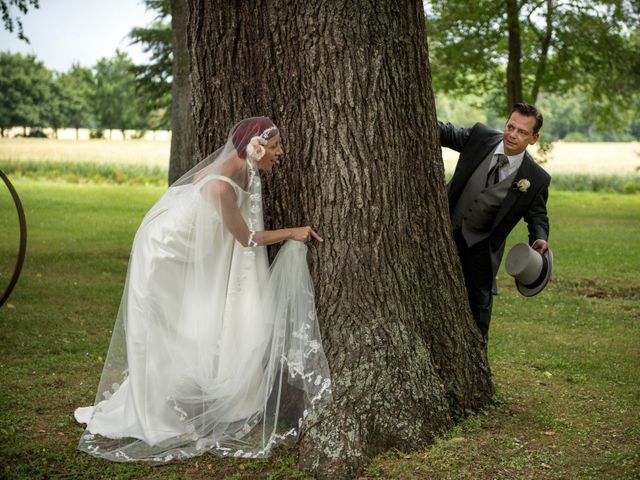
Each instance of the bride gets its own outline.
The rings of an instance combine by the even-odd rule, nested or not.
[[[296,438],[308,412],[319,403],[330,400],[331,383],[315,314],[313,289],[306,261],[306,240],[323,240],[310,226],[266,231],[263,224],[260,170],[269,171],[283,152],[277,127],[266,117],[247,118],[232,128],[226,144],[173,184],[145,216],[134,239],[124,291],[94,406],[78,408],[74,414],[78,422],[88,424],[78,448],[92,455],[115,461],[146,461],[159,463],[196,456],[210,450],[221,455],[264,457],[280,442]],[[269,268],[265,246],[285,241],[273,264]]]

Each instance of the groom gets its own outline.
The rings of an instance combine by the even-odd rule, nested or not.
[[[549,226],[546,207],[550,177],[541,167],[537,165],[526,151],[526,146],[536,144],[543,121],[543,117],[534,106],[522,103],[514,104],[502,133],[479,123],[468,129],[455,127],[450,124],[439,123],[441,145],[459,152],[460,156],[453,176],[448,185],[449,210],[453,228],[453,234],[463,271],[471,311],[483,337],[487,340],[493,300],[492,286],[502,258],[506,238],[522,217],[527,224],[529,233],[529,244],[540,253],[544,253],[548,247]]]

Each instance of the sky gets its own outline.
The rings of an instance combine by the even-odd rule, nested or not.
[[[24,16],[12,7],[13,18],[17,15],[22,19],[24,33],[30,39],[30,44],[18,39],[16,33],[9,33],[0,22],[0,50],[26,54],[32,53],[50,69],[62,72],[68,70],[74,62],[87,67],[93,66],[100,58],[113,56],[116,49],[126,51],[135,63],[143,63],[148,58],[137,45],[129,45],[128,32],[134,27],[142,27],[153,21],[156,15],[154,11],[146,11],[143,0],[40,0],[40,8],[31,10]]]

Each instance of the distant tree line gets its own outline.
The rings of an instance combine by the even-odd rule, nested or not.
[[[58,128],[92,128],[95,136],[101,136],[105,129],[133,130],[162,129],[169,128],[170,122],[165,106],[157,102],[151,102],[140,91],[136,67],[126,53],[117,50],[113,57],[100,59],[91,69],[75,64],[66,72],[51,71],[33,55],[22,55],[18,53],[0,52],[0,135],[4,136],[6,130],[15,127],[23,127],[25,135],[27,127],[37,131],[41,128],[52,128],[56,137]]]

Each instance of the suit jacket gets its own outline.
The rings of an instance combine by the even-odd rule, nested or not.
[[[551,176],[535,162],[526,151],[522,163],[516,174],[514,182],[524,179],[529,180],[530,186],[526,193],[512,188],[503,201],[494,221],[488,238],[492,264],[495,275],[500,264],[507,236],[523,217],[527,224],[529,235],[529,245],[537,239],[549,240],[549,224],[546,207]],[[467,182],[477,167],[503,139],[503,134],[477,122],[471,129],[457,128],[452,125],[439,122],[441,145],[459,152],[460,156],[453,176],[448,186],[449,211],[451,215]]]

